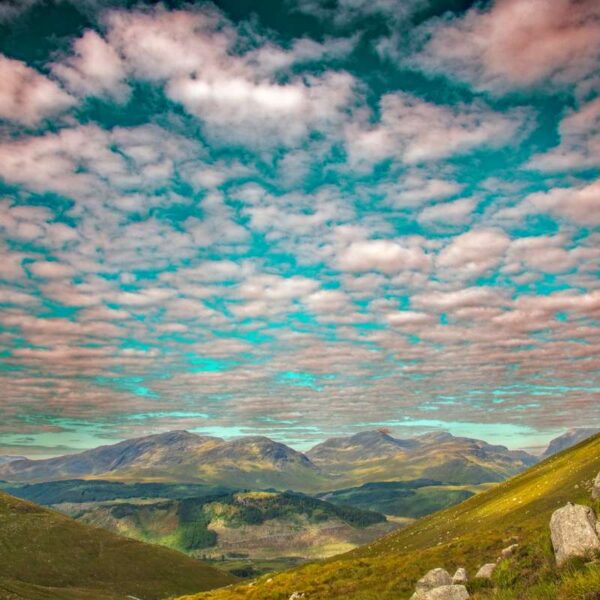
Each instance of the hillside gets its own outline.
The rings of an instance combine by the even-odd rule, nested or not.
[[[427,434],[406,440],[396,439],[382,431],[364,432],[345,438],[333,438],[318,445],[305,454],[265,437],[244,437],[227,441],[216,437],[202,436],[183,431],[148,436],[65,456],[42,460],[16,460],[0,465],[0,479],[16,482],[36,482],[82,478],[137,482],[159,482],[200,483],[234,488],[292,490],[310,493],[358,486],[368,482],[413,480],[420,478],[429,478],[445,484],[471,485],[501,481],[532,464],[537,460],[526,453],[488,444],[483,441],[452,436],[448,433]]]
[[[307,496],[290,493],[266,492],[238,492],[200,498],[189,498],[182,500],[92,503],[55,505],[57,509],[68,512],[79,520],[129,537],[167,546],[200,558],[245,558],[253,560],[278,559],[289,557],[300,559],[326,557],[368,542],[395,529],[396,525],[386,521],[384,516],[376,512],[349,507],[342,507]]]
[[[377,482],[367,483],[360,486],[319,494],[319,498],[338,504],[373,510],[389,515],[407,518],[418,518],[439,510],[452,506],[472,496],[482,486],[455,486],[443,485],[435,480],[419,479],[418,480],[395,482]]]
[[[580,600],[600,585],[600,567],[579,565],[580,572],[574,568],[557,573],[549,544],[548,522],[553,511],[569,501],[590,504],[590,483],[600,470],[600,434],[533,467],[521,474],[456,506],[421,519],[414,524],[357,550],[324,562],[307,565],[290,571],[259,579],[252,586],[241,585],[223,592],[215,591],[191,597],[204,600],[279,600],[288,598],[295,590],[311,599],[397,600],[407,598],[412,594],[416,581],[429,569],[443,567],[451,571],[462,565],[472,574],[482,564],[495,559],[502,548],[517,540],[520,550],[499,584],[505,586],[506,592],[496,596],[491,589],[482,588],[471,597],[504,600],[548,600]]]
[[[600,432],[600,428],[575,428],[567,431],[563,434],[551,440],[546,449],[542,455],[542,459],[547,458],[557,453],[567,449],[588,438]]]
[[[14,600],[124,600],[128,595],[149,600],[158,600],[174,594],[189,593],[196,589],[208,589],[229,584],[235,579],[218,570],[175,551],[123,538],[102,530],[78,523],[63,515],[0,492],[0,598]]]
[[[535,463],[538,459],[522,451],[510,451],[505,446],[492,445],[480,440],[454,436],[446,432],[431,433],[404,440],[395,438],[383,431],[369,431],[347,437],[330,439],[308,451],[307,455],[315,465],[335,478],[337,488],[355,486],[369,482],[386,481],[403,481],[425,478],[436,480],[446,484],[476,484],[501,481],[521,471]]]

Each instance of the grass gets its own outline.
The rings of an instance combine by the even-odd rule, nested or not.
[[[590,486],[593,479],[600,470],[600,436],[596,436],[535,466],[515,477],[467,500],[459,505],[420,519],[415,524],[342,556],[256,579],[251,586],[246,583],[223,591],[218,590],[190,597],[199,600],[286,600],[295,591],[303,592],[312,600],[399,600],[411,597],[416,582],[428,569],[442,566],[451,572],[462,565],[472,574],[483,564],[495,560],[501,549],[517,541],[521,547],[514,559],[500,570],[492,587],[476,582],[470,584],[474,599],[517,600],[598,600],[599,567],[572,564],[560,570],[555,569],[549,542],[549,520],[552,512],[569,501],[590,504]]]
[[[120,537],[105,531],[76,522],[63,515],[22,500],[0,493],[0,599],[5,600],[121,600],[129,595],[149,600],[157,600],[167,597],[230,584],[237,580],[228,574],[172,550]]]

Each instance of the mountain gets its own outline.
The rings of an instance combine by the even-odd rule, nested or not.
[[[80,478],[97,478],[127,481],[201,482],[243,488],[309,489],[318,487],[327,480],[314,464],[303,454],[265,437],[248,437],[227,441],[216,437],[202,436],[184,431],[174,431],[125,441],[76,454],[41,460],[17,460],[0,466],[0,478],[12,481],[47,481]]]
[[[208,589],[232,583],[235,579],[228,574],[172,550],[127,539],[75,521],[68,517],[0,492],[0,598],[14,600],[124,600],[127,596],[155,600],[176,594],[189,593],[196,589]]]
[[[0,455],[0,465],[8,463],[17,460],[23,460],[26,458],[22,456],[10,455]]]
[[[549,522],[553,511],[569,502],[591,505],[590,484],[600,470],[600,434],[591,438],[536,465],[516,476],[451,508],[420,519],[411,525],[351,552],[328,560],[257,579],[250,585],[236,586],[224,591],[216,590],[185,598],[188,600],[270,600],[274,598],[288,598],[295,592],[313,600],[360,600],[371,598],[381,600],[404,600],[410,597],[417,581],[430,569],[442,567],[453,573],[456,568],[465,567],[472,576],[483,563],[494,562],[503,548],[517,542],[518,548],[513,557],[502,563],[493,579],[496,590],[488,582],[475,581],[470,584],[473,599],[540,600],[544,599],[577,600],[597,598],[600,587],[600,563],[572,562],[567,568],[557,572],[550,542]]]
[[[215,437],[201,436],[184,431],[174,431],[125,441],[76,454],[42,460],[16,460],[0,466],[0,479],[17,482],[53,481],[78,478],[129,481],[200,483],[250,489],[293,489],[297,491],[312,492],[351,487],[370,482],[408,480],[428,478],[447,484],[475,484],[500,481],[524,469],[537,460],[525,452],[513,451],[478,440],[453,436],[448,433],[428,434],[406,440],[397,439],[382,431],[362,432],[350,437],[329,439],[305,454],[263,436],[244,437],[228,441]]]
[[[115,533],[174,548],[197,558],[225,558],[259,560],[289,557],[311,559],[325,557],[370,541],[398,527],[380,514],[372,511],[349,507],[340,507],[325,501],[289,492],[238,492],[198,498],[160,501],[128,501],[56,505],[56,509],[67,511],[80,521],[106,529]]]
[[[560,436],[551,440],[548,446],[542,455],[542,458],[547,458],[559,452],[571,447],[584,440],[600,432],[600,428],[574,428],[569,430]]]
[[[535,463],[537,459],[523,451],[510,451],[505,446],[492,445],[480,440],[454,436],[446,432],[431,433],[408,439],[397,439],[382,431],[370,431],[343,438],[334,438],[316,446],[307,452],[307,456],[318,468],[334,477],[336,488],[378,481],[400,481],[427,478],[445,483],[464,484],[476,484],[501,481]]]

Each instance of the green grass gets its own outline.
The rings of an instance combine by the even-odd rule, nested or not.
[[[65,516],[25,501],[0,493],[0,599],[5,600],[121,600],[130,595],[149,600],[156,600],[201,589],[205,590],[232,583],[236,579],[221,571],[172,550],[128,539],[76,522]]]
[[[285,600],[295,591],[304,592],[312,600],[398,600],[409,598],[418,579],[431,568],[443,567],[451,571],[462,565],[472,574],[483,564],[495,560],[501,549],[514,542],[520,543],[519,553],[509,565],[514,573],[499,571],[495,588],[473,582],[472,586],[473,598],[504,600],[597,600],[599,566],[570,565],[559,571],[554,567],[549,542],[549,520],[553,511],[569,501],[590,504],[590,488],[592,480],[600,470],[600,436],[596,436],[535,466],[521,474],[452,508],[422,518],[413,525],[351,552],[319,563],[313,563],[285,572],[257,579],[252,586],[245,584],[223,591],[218,590],[195,596],[198,600]]]

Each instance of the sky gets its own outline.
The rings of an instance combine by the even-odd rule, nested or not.
[[[499,0],[478,3],[458,0],[286,0],[142,3],[114,0],[3,0],[0,9],[0,452],[46,457],[155,432],[182,429],[220,436],[265,435],[302,449],[331,436],[385,427],[401,438],[437,428],[515,447],[539,446],[570,427],[600,426],[600,4],[595,0]]]

